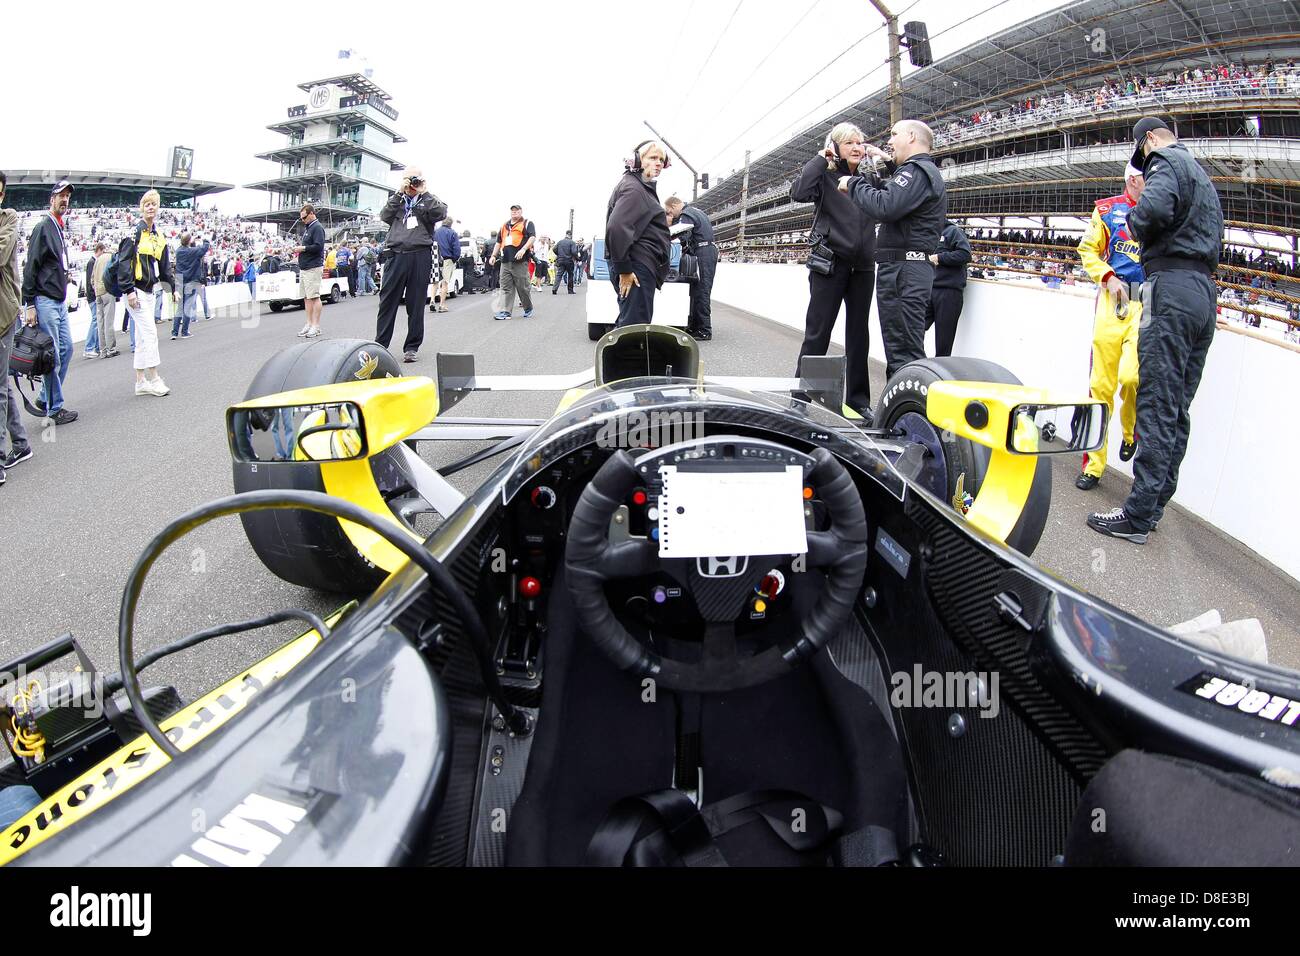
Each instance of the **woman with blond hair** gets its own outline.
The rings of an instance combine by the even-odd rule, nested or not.
[[[817,203],[808,262],[810,299],[806,315],[805,338],[798,355],[826,355],[841,304],[845,308],[846,404],[863,415],[870,416],[870,387],[868,375],[868,321],[875,280],[875,223],[862,208],[837,189],[839,177],[856,174],[866,155],[865,138],[859,127],[845,121],[833,127],[822,150],[809,159],[790,191],[792,201]]]
[[[164,236],[155,228],[155,221],[160,205],[160,194],[151,188],[142,196],[139,207],[142,217],[132,236],[125,240],[119,250],[118,282],[126,299],[127,312],[135,332],[134,363],[137,395],[166,396],[170,391],[158,373],[160,362],[157,328],[152,320],[156,296],[164,294],[160,286],[165,283],[178,304],[181,298],[173,273],[169,247]]]

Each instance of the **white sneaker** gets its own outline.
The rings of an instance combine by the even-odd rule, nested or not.
[[[156,396],[161,397],[165,396],[170,393],[170,389],[160,377],[152,380],[149,384],[150,386],[150,393]]]
[[[147,380],[141,380],[136,383],[135,390],[135,395],[151,395],[153,392],[151,385]]]
[[[297,336],[302,337],[308,336],[311,332],[311,328],[310,324],[305,324],[301,330],[297,334]]]
[[[310,328],[303,336],[307,338],[319,337],[322,333],[321,329],[317,328]]]

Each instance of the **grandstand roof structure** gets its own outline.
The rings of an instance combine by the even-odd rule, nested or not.
[[[191,206],[195,198],[232,189],[232,184],[172,178],[168,176],[112,170],[101,171],[25,169],[5,172],[9,182],[6,191],[7,203],[21,212],[48,208],[51,188],[59,181],[66,180],[74,186],[74,205],[81,207],[134,207],[144,192],[151,188],[158,190],[164,207]]]
[[[1300,4],[1292,0],[1084,0],[1059,7],[976,42],[903,78],[903,114],[927,121],[938,135],[933,153],[945,170],[952,218],[1083,215],[1097,198],[1122,191],[1122,168],[1132,150],[1130,132],[1135,120],[1150,113],[1166,117],[1217,183],[1227,220],[1293,237],[1300,234],[1300,104],[1294,86],[1205,83],[1116,97],[1101,105],[1090,94],[1107,81],[1122,85],[1129,79],[1228,64],[1282,63],[1300,57]],[[883,143],[888,135],[887,89],[883,88],[805,129],[749,164],[747,237],[808,229],[812,206],[788,202],[789,185],[806,162],[819,150],[831,125],[844,119],[858,124],[871,142]],[[711,215],[724,243],[738,231],[742,175],[738,171],[720,180],[695,203]],[[1070,91],[1074,102],[1012,116],[1027,99],[1057,101]],[[974,114],[992,112],[993,122],[969,123]]]

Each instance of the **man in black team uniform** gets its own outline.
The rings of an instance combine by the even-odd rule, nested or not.
[[[926,318],[926,329],[936,325],[935,356],[951,356],[958,323],[962,309],[967,278],[967,267],[973,256],[968,238],[962,229],[946,219],[940,239],[938,252],[928,257],[935,271]]]
[[[1142,319],[1138,341],[1139,382],[1137,396],[1136,433],[1140,438],[1134,464],[1134,482],[1123,507],[1090,515],[1086,524],[1100,533],[1144,544],[1176,490],[1178,474],[1190,433],[1189,407],[1196,393],[1216,327],[1217,290],[1213,279],[1223,242],[1224,219],[1219,198],[1207,174],[1161,119],[1145,116],[1134,127],[1136,147],[1131,163],[1143,173],[1145,183],[1140,199],[1127,216],[1128,232],[1141,244],[1141,265],[1146,278],[1142,291]]]
[[[838,189],[846,193],[874,219],[881,223],[877,238],[875,258],[877,264],[876,295],[885,352],[887,381],[903,365],[925,357],[924,338],[926,315],[935,268],[928,257],[937,253],[946,215],[946,189],[941,174],[929,154],[934,136],[927,125],[917,120],[903,120],[893,125],[889,142],[894,158],[874,146],[867,146],[867,157],[885,160],[889,180],[859,175],[841,177]]]
[[[570,295],[574,294],[574,272],[576,267],[577,247],[572,238],[572,232],[568,231],[562,239],[555,245],[556,264],[553,291],[553,295],[558,294],[558,289],[562,279],[567,278],[567,290]]]
[[[690,283],[690,305],[687,331],[697,340],[706,341],[712,339],[711,316],[711,292],[715,277],[719,258],[712,225],[706,214],[694,206],[685,205],[680,198],[673,196],[664,202],[670,225],[682,221],[691,224],[694,228],[683,239],[684,251],[696,257],[699,264],[699,277],[697,281]]]

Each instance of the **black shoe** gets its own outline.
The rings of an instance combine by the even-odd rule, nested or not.
[[[1091,490],[1097,486],[1099,482],[1099,477],[1085,473],[1082,473],[1076,478],[1075,485],[1079,490],[1087,491]]]
[[[1146,543],[1148,532],[1137,530],[1130,521],[1123,508],[1117,508],[1107,512],[1094,513],[1087,518],[1087,525],[1099,533],[1113,537],[1125,539],[1138,544]]]
[[[711,330],[688,329],[686,330],[691,337],[698,341],[708,341],[713,338]]]
[[[1121,461],[1129,461],[1134,457],[1136,450],[1136,441],[1122,441],[1119,453],[1119,457]]]
[[[408,351],[404,353],[403,362],[406,363],[414,363],[417,358],[417,353],[413,351]]]
[[[74,411],[64,408],[55,413],[51,419],[55,425],[63,425],[72,423],[78,419],[78,413]]]
[[[30,459],[33,457],[33,452],[30,446],[24,446],[22,449],[12,448],[0,463],[0,467],[7,469],[14,467],[17,464]]]
[[[558,294],[558,290],[557,289],[553,289],[552,292],[553,296]]]
[[[35,409],[38,416],[44,416],[46,413],[46,407],[44,401],[36,398],[32,403],[32,407]]]

